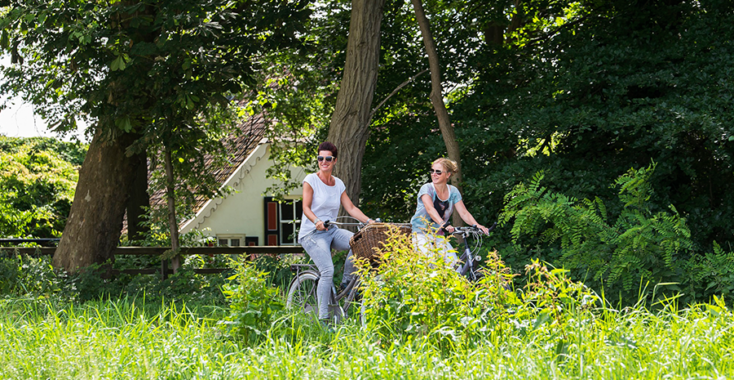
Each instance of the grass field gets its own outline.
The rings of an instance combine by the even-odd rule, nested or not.
[[[580,318],[570,318],[562,330],[550,323],[533,328],[529,326],[487,332],[481,339],[445,352],[436,348],[429,338],[387,341],[354,324],[346,324],[329,333],[292,317],[283,317],[275,322],[274,334],[253,345],[227,333],[226,325],[218,323],[227,314],[227,309],[201,307],[191,310],[182,304],[145,304],[140,300],[109,300],[76,305],[42,300],[4,299],[0,304],[0,379],[154,379],[329,378],[451,378],[464,379],[475,378],[686,379],[692,378],[723,379],[734,376],[733,316],[722,304],[700,305],[681,311],[667,309],[653,313],[638,307],[621,311],[599,309]]]

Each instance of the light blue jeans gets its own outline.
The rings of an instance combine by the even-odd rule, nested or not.
[[[318,268],[320,273],[320,278],[317,289],[317,295],[319,307],[319,319],[329,319],[328,306],[331,289],[333,283],[334,267],[331,252],[332,249],[339,251],[349,250],[344,267],[344,274],[342,282],[351,280],[354,270],[354,264],[352,260],[352,252],[349,245],[350,239],[353,233],[346,230],[340,229],[336,226],[330,226],[328,230],[324,231],[320,231],[316,230],[303,237],[299,242]]]

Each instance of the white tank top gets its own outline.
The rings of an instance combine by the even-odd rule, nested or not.
[[[313,190],[313,197],[311,205],[311,211],[315,214],[317,218],[323,221],[329,220],[333,221],[336,220],[341,203],[340,204],[341,195],[345,190],[345,185],[339,178],[335,177],[335,186],[328,186],[314,173],[307,175],[302,182],[309,184]],[[301,220],[301,224],[298,237],[299,241],[304,236],[310,233],[316,229],[315,225],[302,213]]]

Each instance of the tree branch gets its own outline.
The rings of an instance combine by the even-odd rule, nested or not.
[[[369,116],[369,120],[368,124],[369,126],[374,115],[386,102],[388,100],[393,96],[400,90],[408,84],[413,81],[419,76],[429,71],[429,69],[424,69],[404,82],[399,85],[385,98],[372,110]]]

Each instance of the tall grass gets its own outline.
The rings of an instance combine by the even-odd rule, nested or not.
[[[0,379],[158,379],[337,378],[382,379],[386,378],[613,379],[686,379],[693,378],[722,379],[734,377],[734,316],[721,298],[679,310],[675,299],[667,300],[650,311],[644,303],[620,310],[605,305],[585,285],[568,280],[562,269],[549,269],[537,262],[528,266],[528,287],[514,292],[503,287],[508,278],[498,257],[489,254],[484,279],[471,285],[443,265],[439,256],[417,257],[409,241],[394,240],[377,273],[362,265],[363,297],[368,308],[366,328],[352,318],[331,332],[299,312],[276,307],[281,296],[265,280],[265,274],[250,263],[236,266],[232,284],[225,286],[231,309],[200,302],[160,301],[162,296],[133,298],[125,296],[81,303],[72,297],[6,295],[0,302]]]
[[[140,299],[88,303],[81,306],[33,300],[5,300],[0,305],[0,376],[4,379],[154,379],[327,378],[591,378],[635,378],[648,379],[671,378],[728,378],[734,375],[733,315],[723,304],[701,305],[679,311],[672,306],[654,313],[641,308],[620,311],[609,309],[571,321],[564,332],[566,338],[549,346],[547,335],[553,327],[547,323],[535,330],[519,328],[514,330],[490,333],[470,347],[463,345],[448,353],[441,351],[428,339],[384,341],[353,323],[340,326],[334,334],[312,328],[301,334],[270,335],[259,344],[252,345],[227,334],[226,328],[217,324],[221,311],[190,310],[183,304],[145,305]],[[291,316],[275,322],[299,326]]]

